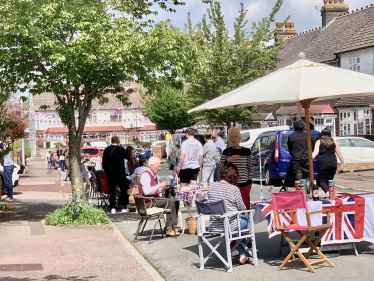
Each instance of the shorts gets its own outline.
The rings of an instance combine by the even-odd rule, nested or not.
[[[199,175],[200,168],[192,169],[186,168],[188,169],[181,169],[179,175],[181,184],[182,183],[187,183],[191,181],[191,180],[196,181],[197,181],[198,173]]]

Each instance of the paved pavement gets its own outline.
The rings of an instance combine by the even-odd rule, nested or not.
[[[339,174],[335,176],[336,184],[342,187],[349,189],[365,190],[367,191],[374,192],[374,170],[372,171],[367,171],[351,173],[345,173]]]
[[[14,197],[14,209],[10,209],[0,212],[0,235],[1,239],[0,264],[0,280],[9,281],[54,280],[77,280],[81,281],[100,280],[163,280],[159,274],[136,250],[115,227],[102,225],[73,227],[62,227],[44,226],[43,221],[46,214],[63,205],[69,194],[61,192],[62,188],[60,183],[56,184],[44,184],[48,182],[53,182],[57,177],[58,171],[43,170],[43,162],[35,161],[28,165],[27,174],[21,176],[21,185],[15,188]]]

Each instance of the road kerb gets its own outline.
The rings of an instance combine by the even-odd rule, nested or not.
[[[115,234],[119,240],[131,254],[155,281],[165,281],[165,279],[161,277],[159,273],[149,264],[133,246],[123,235],[121,231],[113,224],[110,226],[113,227],[113,230]]]

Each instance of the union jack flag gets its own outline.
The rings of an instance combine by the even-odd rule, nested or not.
[[[372,223],[374,220],[374,194],[368,193],[354,193],[338,193],[334,201],[327,198],[322,198],[322,209],[330,209],[331,226],[321,241],[321,245],[340,243],[347,243],[363,241],[374,243],[374,224]],[[270,238],[281,233],[274,230],[274,226],[273,205],[271,201],[266,202],[255,202],[254,204],[258,206],[268,221],[268,236]],[[282,225],[290,224],[292,222],[292,218],[290,214],[284,213],[286,214],[280,214],[280,221]],[[309,211],[315,211],[313,207],[314,201],[308,201]],[[327,223],[326,213],[322,217],[322,224]]]

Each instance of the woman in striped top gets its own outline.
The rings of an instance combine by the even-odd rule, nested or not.
[[[222,167],[219,172],[220,182],[215,182],[211,183],[208,193],[209,202],[216,202],[224,199],[227,213],[246,210],[246,206],[244,204],[238,187],[236,186],[240,179],[237,168],[233,163],[229,163]],[[210,232],[221,232],[224,228],[224,222],[217,216],[210,216]],[[242,264],[249,262],[249,259],[246,255],[245,249],[240,244],[238,248],[239,252],[239,263]],[[243,213],[240,223],[241,229],[246,229],[250,227],[248,213]],[[237,217],[236,215],[229,218],[230,228],[233,231],[238,229]],[[248,237],[242,240],[242,241],[245,246],[248,241]]]
[[[240,180],[237,186],[238,186],[244,203],[248,210],[250,209],[250,194],[252,183],[253,171],[251,149],[243,147],[239,145],[242,139],[242,136],[238,128],[230,128],[228,132],[228,139],[232,145],[232,147],[225,149],[221,155],[220,164],[219,168],[221,169],[228,163],[232,163],[236,165],[239,172]]]

